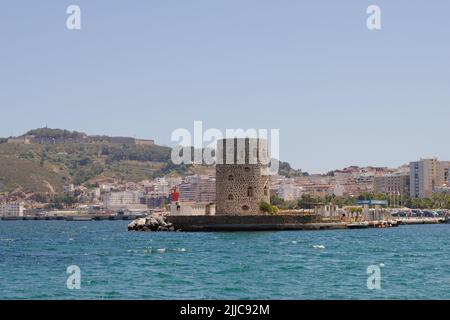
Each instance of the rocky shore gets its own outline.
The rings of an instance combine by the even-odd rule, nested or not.
[[[134,220],[128,225],[128,231],[145,231],[162,232],[177,231],[173,224],[167,221],[167,216],[163,214],[152,214],[152,215]]]

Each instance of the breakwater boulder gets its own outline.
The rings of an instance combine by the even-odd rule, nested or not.
[[[147,231],[160,232],[177,231],[172,223],[167,222],[167,217],[163,214],[156,213],[149,216],[137,219],[131,222],[128,226],[128,231]]]

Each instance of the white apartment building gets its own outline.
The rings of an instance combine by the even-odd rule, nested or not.
[[[424,198],[431,197],[436,189],[449,184],[450,161],[440,161],[436,158],[431,159],[422,159],[418,161],[410,163],[410,196],[413,198]]]
[[[106,194],[104,199],[105,207],[108,209],[126,208],[130,205],[136,205],[140,204],[140,200],[143,196],[142,192],[138,191],[124,191],[120,192],[113,192]]]
[[[184,181],[179,185],[180,201],[190,201],[202,203],[214,203],[216,200],[216,182],[215,177],[206,175],[195,175],[186,177]]]
[[[24,208],[23,204],[19,203],[7,203],[5,204],[0,204],[0,216],[5,217],[11,216],[18,217],[22,217],[24,212]]]

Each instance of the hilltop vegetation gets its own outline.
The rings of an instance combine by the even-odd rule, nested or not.
[[[7,192],[18,191],[40,193],[58,193],[62,191],[64,185],[72,184],[79,185],[89,185],[96,181],[112,179],[122,181],[138,182],[147,179],[171,175],[214,174],[214,167],[201,165],[174,165],[170,159],[171,155],[171,148],[158,145],[140,145],[134,143],[134,138],[120,137],[116,139],[106,136],[88,136],[83,133],[61,129],[41,128],[29,131],[20,137],[33,137],[30,144],[20,143],[7,143],[9,139],[0,139],[0,192]],[[299,170],[292,169],[288,163],[280,161],[280,174],[288,176],[294,176],[305,175]],[[111,142],[119,140],[125,143]]]
[[[31,135],[40,138],[81,138],[87,135],[84,134],[76,131],[71,131],[63,129],[62,129],[40,128],[28,131],[25,135],[29,136]]]
[[[72,142],[52,144],[33,143],[29,144],[9,144],[4,138],[0,143],[0,192],[9,192],[15,190],[19,190],[27,192],[60,192],[63,186],[72,183],[77,185],[86,183],[94,179],[115,179],[127,181],[140,181],[144,179],[149,179],[176,171],[169,166],[171,148],[155,145],[142,145],[114,144],[104,141],[95,143],[81,142]],[[26,135],[33,135],[40,138],[54,138],[58,139],[62,137],[70,139],[78,138],[85,134],[57,129],[38,129],[29,131]]]

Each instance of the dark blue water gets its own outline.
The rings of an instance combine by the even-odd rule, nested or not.
[[[0,221],[0,299],[369,299],[450,299],[450,225],[404,226],[390,229],[346,230],[311,232],[182,233],[131,233],[126,231],[127,222],[117,221],[83,222],[47,221]],[[81,270],[81,290],[68,290],[66,284],[66,267],[77,264]],[[368,265],[381,265],[381,290],[367,289]]]

